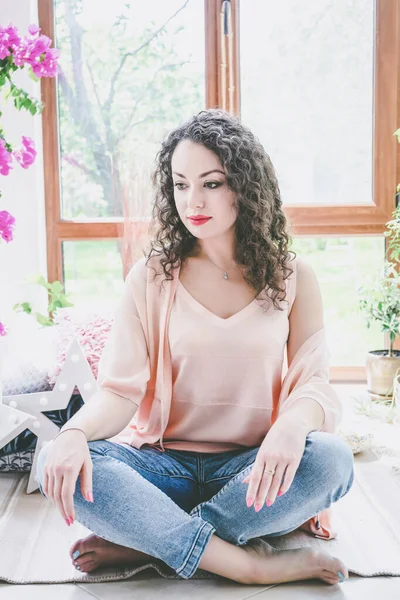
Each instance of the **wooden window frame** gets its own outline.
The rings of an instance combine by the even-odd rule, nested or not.
[[[374,92],[373,189],[372,202],[363,204],[326,206],[318,205],[285,205],[284,210],[291,226],[290,234],[301,236],[324,236],[373,235],[382,234],[394,208],[394,196],[397,184],[400,180],[400,148],[393,134],[399,126],[400,102],[400,5],[397,0],[375,0]],[[42,99],[46,107],[43,122],[44,179],[47,249],[48,281],[63,281],[62,244],[65,241],[119,239],[118,220],[81,222],[61,218],[60,172],[59,165],[59,139],[57,109],[57,78],[41,78]],[[235,114],[240,115],[240,71],[239,0],[230,0],[224,7],[228,9],[229,35],[223,35],[223,0],[205,0],[205,62],[206,106],[223,108]],[[55,40],[53,0],[38,0],[39,25],[43,33]],[[335,381],[365,381],[365,369],[361,367],[338,367],[331,368],[331,378]]]

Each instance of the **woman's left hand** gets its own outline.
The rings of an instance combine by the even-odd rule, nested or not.
[[[249,483],[246,498],[248,508],[253,505],[257,513],[265,503],[269,506],[273,504],[277,495],[281,496],[290,488],[302,458],[308,433],[294,422],[282,418],[277,420],[268,432],[258,451],[255,462],[250,473],[242,482]],[[275,469],[274,475],[265,471]],[[281,484],[284,476],[284,483]]]

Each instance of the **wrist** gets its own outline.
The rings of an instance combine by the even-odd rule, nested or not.
[[[310,427],[310,423],[306,422],[299,418],[299,416],[289,412],[283,414],[276,419],[275,424],[281,427],[286,430],[290,429],[303,434],[305,437],[312,431],[313,431]]]
[[[69,431],[79,432],[84,435],[84,436],[88,442],[86,433],[83,429],[76,427],[71,426],[69,427],[61,428],[61,429],[54,439],[55,439],[60,435]]]
[[[286,423],[306,433],[306,435],[314,431],[320,431],[325,422],[325,412],[320,403],[313,399],[304,397],[296,400],[292,405],[287,408],[283,407],[284,412],[280,414],[277,420],[281,419],[285,419]]]

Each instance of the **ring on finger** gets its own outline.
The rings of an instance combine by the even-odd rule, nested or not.
[[[264,473],[267,473],[273,475],[275,474],[276,470],[275,468],[271,470],[265,468],[264,471]]]

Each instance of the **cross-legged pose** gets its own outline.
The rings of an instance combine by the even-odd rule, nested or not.
[[[319,285],[312,269],[292,251],[277,180],[269,157],[257,137],[235,117],[215,109],[202,111],[171,132],[161,144],[153,180],[155,188],[151,242],[147,254],[130,269],[99,364],[97,391],[40,452],[37,471],[41,492],[56,505],[68,525],[76,519],[93,533],[74,544],[69,553],[76,568],[85,573],[113,564],[135,565],[157,559],[188,580],[198,568],[245,584],[266,584],[316,578],[333,585],[349,577],[346,565],[327,551],[307,547],[277,551],[270,540],[300,528],[321,539],[335,538],[331,506],[350,491],[354,478],[352,449],[336,434],[343,408],[328,378],[328,358]]]

